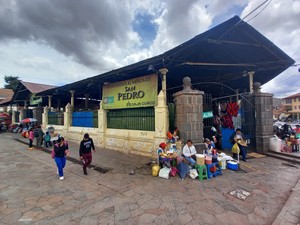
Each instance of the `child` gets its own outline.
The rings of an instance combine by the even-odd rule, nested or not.
[[[44,137],[44,144],[46,148],[53,146],[52,145],[50,139],[51,141],[51,136],[50,136],[48,131],[47,131]]]
[[[27,149],[31,150],[34,149],[32,144],[34,139],[34,137],[33,128],[30,128],[28,132],[29,144],[29,148]]]

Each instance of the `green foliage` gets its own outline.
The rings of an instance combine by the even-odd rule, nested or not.
[[[11,90],[15,91],[20,81],[19,77],[17,76],[5,76],[4,78],[6,85],[5,83],[4,88],[9,89],[13,89]]]

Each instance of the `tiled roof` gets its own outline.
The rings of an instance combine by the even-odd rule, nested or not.
[[[290,99],[291,98],[300,97],[300,93],[296,93],[296,94],[283,98],[286,99]]]
[[[0,105],[2,105],[10,102],[12,99],[14,93],[12,89],[0,89]]]
[[[35,94],[40,92],[45,91],[49,89],[55,88],[57,86],[49,85],[42,84],[27,82],[21,81],[21,82],[31,93]]]
[[[2,88],[4,89],[0,89],[0,99],[3,99],[8,97],[12,97],[14,93],[12,89],[8,89]]]

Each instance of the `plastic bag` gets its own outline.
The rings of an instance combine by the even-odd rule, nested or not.
[[[239,154],[240,153],[240,149],[237,143],[236,142],[233,146],[231,152],[232,150],[232,154],[233,153]]]
[[[196,179],[194,178],[198,177],[198,173],[196,169],[191,169],[189,173],[189,175],[192,179]]]
[[[163,168],[159,171],[159,177],[167,179],[169,179],[169,174],[171,170],[170,169],[170,168],[165,167]]]
[[[178,172],[178,169],[175,167],[171,167],[170,175],[174,177],[175,177]]]

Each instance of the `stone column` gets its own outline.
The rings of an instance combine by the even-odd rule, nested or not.
[[[203,109],[203,98],[204,92],[197,90],[191,90],[191,80],[188,76],[183,79],[183,90],[173,94],[176,110],[176,114],[175,118],[176,118],[175,124],[178,128],[180,132],[180,137],[185,143],[189,139],[191,140],[198,151],[202,150],[203,146],[203,115],[202,117]]]
[[[162,90],[164,93],[165,97],[165,101],[167,104],[167,100],[166,85],[166,75],[168,71],[166,68],[163,68],[159,70],[159,71],[162,76]]]
[[[87,94],[84,94],[85,98],[85,110],[89,109],[88,108],[89,100],[89,94],[85,93]]]
[[[68,103],[65,108],[64,117],[64,129],[68,130],[68,129],[72,124],[72,105],[71,107],[70,103]]]
[[[159,94],[157,98],[157,106],[155,106],[155,142],[156,148],[159,144],[160,143],[166,141],[166,138],[167,132],[169,129],[169,113],[168,108],[166,104],[164,91],[162,89]]]
[[[48,95],[48,107],[51,111],[52,103],[52,96],[50,95]]]
[[[254,93],[253,91],[253,93],[255,105],[256,115],[256,151],[259,153],[264,153],[268,151],[269,145],[269,140],[273,135],[273,111],[272,113],[273,105],[273,94],[265,93],[261,93],[260,89],[261,84],[257,82],[253,84]]]
[[[7,113],[7,106],[3,106],[3,112],[6,113]]]
[[[24,109],[28,109],[28,101],[26,100],[24,100]]]
[[[107,110],[104,110],[103,108],[102,101],[100,101],[100,109],[98,111],[98,129],[97,129],[99,134],[97,135],[99,138],[98,142],[100,147],[105,148],[105,134],[107,127]]]
[[[13,111],[12,114],[12,124],[15,124],[16,122],[16,111]]]
[[[46,105],[44,108],[44,110],[42,116],[42,123],[44,128],[46,128],[48,125],[49,121],[48,120],[48,115],[49,109]]]
[[[252,93],[253,93],[253,77],[255,72],[254,71],[250,71],[249,73],[248,71],[249,79],[249,92]]]
[[[33,112],[33,118],[36,118],[38,122],[38,124],[42,124],[42,118],[43,108],[41,107],[37,107],[32,110]]]
[[[71,104],[72,112],[74,109],[74,104],[75,94],[75,90],[70,90],[71,96]]]

